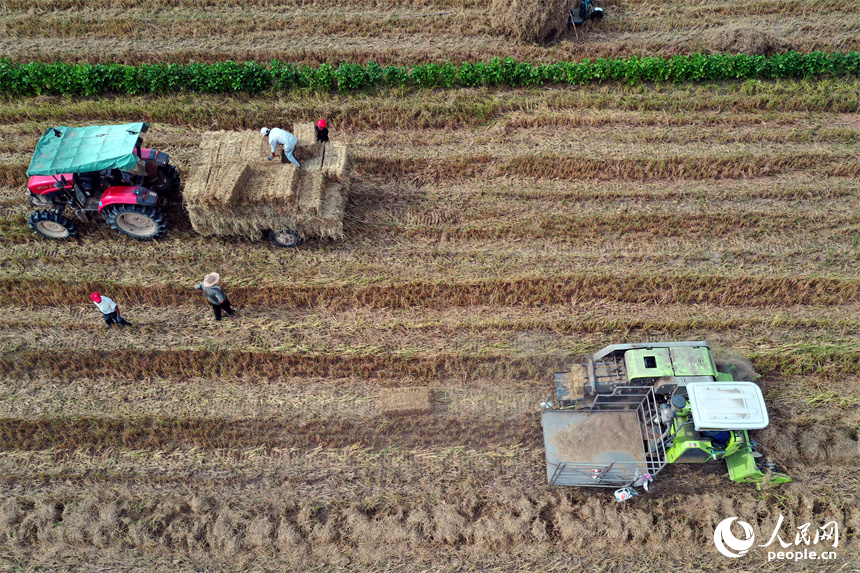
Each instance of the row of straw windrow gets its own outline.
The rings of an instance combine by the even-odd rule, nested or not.
[[[236,299],[253,300],[255,304],[305,308],[345,309],[358,307],[379,308],[433,308],[501,305],[535,307],[551,304],[566,304],[573,300],[600,300],[624,303],[701,304],[721,306],[768,307],[779,301],[780,306],[801,305],[840,305],[860,301],[860,280],[849,278],[782,276],[734,276],[688,273],[672,275],[661,274],[631,275],[612,273],[590,273],[555,276],[525,277],[507,279],[449,282],[418,281],[357,286],[309,286],[281,285],[231,288]],[[86,300],[98,285],[77,283],[73,281],[5,278],[0,280],[0,304],[36,308],[67,305],[70,300]],[[102,288],[115,294],[118,299],[135,305],[176,306],[199,302],[199,295],[182,286],[100,283]]]
[[[405,378],[420,384],[445,378],[471,383],[483,380],[515,380],[541,389],[548,383],[547,376],[566,367],[567,359],[556,354],[513,357],[508,354],[480,355],[444,352],[423,356],[400,356],[378,353],[319,354],[280,352],[183,350],[146,350],[112,349],[108,351],[64,351],[62,355],[31,351],[20,351],[16,359],[0,358],[4,379],[68,381],[118,378],[122,380],[173,379],[248,380],[253,383],[271,380],[318,378],[352,378],[362,384],[371,381],[385,386],[402,384]],[[860,374],[860,358],[850,348],[815,345],[805,348],[792,343],[753,355],[757,370],[764,374],[785,375],[814,374],[826,381]],[[821,364],[827,364],[827,371],[821,370]]]
[[[586,179],[605,180],[646,181],[654,179],[671,180],[737,179],[769,176],[814,169],[818,175],[833,177],[855,177],[860,175],[860,162],[854,153],[808,153],[780,156],[769,154],[702,155],[690,156],[676,155],[662,158],[640,157],[588,157],[547,153],[523,154],[500,158],[484,154],[440,158],[359,156],[355,162],[357,174],[374,176],[382,181],[409,177],[422,181],[454,181],[463,179],[508,177],[545,179],[582,180]]]
[[[795,154],[778,156],[755,153],[736,153],[726,156],[703,154],[660,157],[585,157],[547,152],[496,157],[484,153],[434,158],[406,155],[395,157],[360,154],[354,158],[355,173],[358,178],[371,177],[378,181],[398,180],[407,177],[424,182],[450,181],[507,177],[561,180],[623,180],[628,181],[671,180],[744,179],[813,170],[821,177],[857,177],[860,173],[860,160],[852,153],[799,151]],[[191,206],[239,204],[258,204],[265,201],[281,200],[286,204],[292,201],[300,186],[315,193],[323,192],[318,180],[300,178],[292,164],[266,163],[260,155],[253,161],[236,158],[237,163],[216,163],[206,153],[224,154],[217,148],[201,150],[186,183],[185,198]],[[346,156],[346,147],[327,143],[325,152],[337,165],[312,163],[307,168],[331,173],[347,171],[354,162]],[[0,185],[17,186],[25,183],[27,166],[23,164],[0,165]],[[343,187],[324,189],[327,196],[344,192]],[[338,175],[331,175],[325,184],[343,183]],[[834,140],[828,137],[820,143],[829,143]],[[848,134],[848,144],[856,137]],[[243,172],[245,161],[250,170]],[[841,143],[838,136],[834,143]]]
[[[346,94],[334,94],[323,103],[312,94],[297,93],[291,99],[291,113],[305,117],[324,116],[340,130],[405,130],[478,128],[497,121],[563,115],[570,126],[598,126],[606,122],[633,127],[648,125],[693,125],[716,126],[761,125],[765,130],[794,122],[812,112],[827,114],[823,119],[827,125],[840,122],[832,114],[855,113],[858,107],[859,79],[841,78],[814,81],[774,82],[758,80],[709,84],[627,85],[601,85],[575,91],[553,86],[527,93],[517,90],[486,91],[479,89],[404,92],[400,90],[381,91],[371,98]],[[0,120],[24,132],[28,138],[39,138],[42,123],[54,123],[60,105],[64,116],[79,122],[109,123],[117,117],[144,117],[151,122],[184,126],[203,131],[210,129],[246,129],[248,125],[277,125],[283,121],[281,112],[272,106],[270,97],[251,97],[227,100],[215,95],[185,94],[73,99],[44,96],[0,100]],[[523,109],[536,111],[524,115]],[[34,129],[31,122],[41,123]]]

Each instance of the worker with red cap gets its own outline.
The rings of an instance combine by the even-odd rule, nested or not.
[[[114,322],[122,326],[130,326],[132,325],[121,316],[117,305],[113,300],[108,297],[104,296],[97,292],[93,292],[90,297],[94,303],[102,313],[105,323],[105,328],[110,328]]]
[[[316,131],[317,141],[324,143],[329,141],[328,131],[327,124],[326,120],[321,118],[318,121],[315,128]]]

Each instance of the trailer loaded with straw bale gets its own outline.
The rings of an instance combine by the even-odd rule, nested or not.
[[[297,246],[305,237],[342,238],[344,210],[349,187],[351,166],[346,147],[335,143],[317,141],[313,123],[295,124],[293,131],[298,140],[295,155],[301,163],[301,169],[292,164],[265,161],[269,142],[256,131],[225,131],[207,132],[202,135],[200,155],[185,186],[184,197],[193,229],[204,236],[239,236],[255,239],[267,233],[271,241],[280,246]]]

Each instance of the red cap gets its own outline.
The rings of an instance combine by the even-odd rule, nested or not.
[[[316,125],[317,125],[318,128],[323,129],[327,127],[327,124],[325,120],[323,119],[319,119]]]
[[[101,302],[102,298],[100,294],[97,292],[95,292],[91,294],[91,298],[95,303]]]

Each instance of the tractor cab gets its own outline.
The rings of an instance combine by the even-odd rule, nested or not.
[[[101,215],[115,230],[132,237],[145,240],[162,236],[166,230],[165,218],[159,209],[168,203],[165,198],[179,191],[179,173],[168,162],[167,153],[141,147],[141,134],[147,131],[148,125],[142,122],[115,126],[55,127],[47,129],[37,145],[27,173],[30,178],[28,184],[31,206],[49,208],[36,211],[30,216],[30,226],[37,234],[56,239],[70,238],[77,234],[77,226],[62,213],[69,207],[79,221],[87,222]]]

